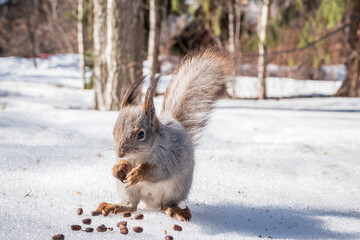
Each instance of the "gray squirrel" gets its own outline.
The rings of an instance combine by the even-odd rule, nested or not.
[[[137,80],[126,92],[120,108],[119,115],[113,130],[118,161],[113,168],[113,174],[117,179],[118,190],[124,200],[119,204],[101,203],[96,210],[106,216],[111,213],[130,212],[135,211],[141,199],[148,207],[162,210],[172,217],[176,216],[180,221],[190,221],[191,213],[189,208],[182,209],[177,205],[187,198],[192,184],[194,167],[194,149],[202,131],[208,122],[211,113],[215,106],[216,101],[226,93],[226,81],[229,74],[231,65],[228,59],[217,51],[212,49],[190,53],[182,59],[173,76],[170,84],[165,93],[161,116],[156,116],[153,100],[159,78],[155,78],[150,84],[145,95],[144,103],[139,105],[135,104],[143,78]]]

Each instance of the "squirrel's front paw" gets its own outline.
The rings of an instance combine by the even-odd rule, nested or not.
[[[126,178],[125,183],[127,183],[127,186],[125,187],[129,187],[134,185],[138,183],[139,182],[144,180],[144,177],[149,168],[149,165],[145,164],[140,164],[139,166],[133,169],[127,174]]]
[[[119,161],[118,163],[114,165],[113,170],[113,176],[118,179],[122,182],[124,183],[124,181],[126,178],[126,176],[130,169],[130,166],[128,162],[124,161]]]
[[[134,168],[134,169],[130,171],[128,175],[126,177],[125,183],[127,183],[127,186],[125,187],[129,187],[134,185],[143,180],[143,175],[142,175],[140,170],[138,168]]]

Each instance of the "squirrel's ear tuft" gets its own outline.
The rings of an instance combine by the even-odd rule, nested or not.
[[[136,80],[126,92],[122,101],[120,108],[121,109],[127,106],[128,105],[132,104],[135,102],[136,98],[139,93],[141,88],[140,89],[141,84],[145,78],[145,76],[141,76]]]
[[[157,120],[154,103],[153,99],[156,92],[156,90],[157,84],[160,78],[160,75],[155,78],[151,80],[145,96],[144,109],[145,112],[147,116],[150,121],[150,125],[151,123],[157,130]]]

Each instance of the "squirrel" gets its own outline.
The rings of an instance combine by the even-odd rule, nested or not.
[[[124,200],[119,204],[101,203],[96,210],[106,216],[111,213],[132,212],[137,210],[137,206],[142,199],[149,208],[160,209],[171,217],[175,216],[182,221],[190,221],[191,213],[189,208],[182,209],[177,205],[187,198],[192,184],[194,167],[194,149],[200,137],[202,131],[209,121],[210,116],[217,100],[225,95],[227,78],[230,72],[229,68],[231,64],[227,58],[214,49],[208,49],[187,54],[181,61],[174,73],[165,94],[162,109],[160,116],[156,116],[154,98],[159,77],[153,79],[150,83],[146,93],[144,103],[139,105],[135,103],[141,87],[144,77],[137,79],[126,92],[121,104],[118,117],[113,130],[118,161],[113,168],[113,176],[118,179],[117,184],[118,191]]]

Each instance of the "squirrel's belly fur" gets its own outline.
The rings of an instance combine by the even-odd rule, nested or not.
[[[161,208],[165,203],[169,203],[178,202],[182,200],[183,196],[177,190],[177,186],[179,183],[177,177],[172,177],[172,178],[162,181],[155,183],[147,182],[145,181],[138,184],[140,195],[141,200],[144,201],[148,208]]]

